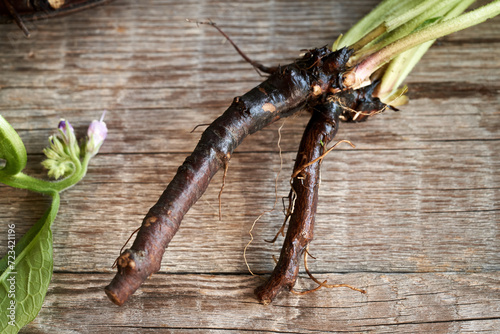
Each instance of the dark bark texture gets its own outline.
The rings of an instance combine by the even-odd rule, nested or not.
[[[8,23],[14,21],[15,19],[14,15],[18,14],[18,17],[24,21],[30,21],[45,20],[53,17],[72,14],[79,11],[97,6],[106,3],[113,1],[111,0],[61,0],[57,1],[39,0],[0,0],[0,23]]]
[[[294,208],[290,217],[289,225],[278,262],[272,274],[265,284],[256,289],[255,293],[258,299],[265,304],[269,304],[284,287],[290,289],[294,286],[299,270],[300,258],[307,246],[313,238],[313,231],[318,199],[318,192],[320,176],[320,160],[318,162],[303,169],[292,180],[292,188],[290,205]],[[328,102],[315,108],[302,138],[297,155],[294,171],[301,169],[307,163],[319,157],[324,153],[325,147],[333,138],[337,130],[341,108],[335,102]]]
[[[158,201],[150,210],[146,216],[131,248],[124,251],[117,260],[118,271],[114,279],[105,289],[107,295],[114,303],[121,305],[133,294],[146,278],[160,269],[161,261],[165,249],[177,231],[184,215],[206,190],[211,179],[219,169],[228,162],[234,149],[239,145],[246,136],[255,132],[281,118],[286,117],[307,106],[314,106],[326,92],[339,90],[339,74],[345,70],[345,64],[350,54],[350,50],[344,49],[332,53],[325,47],[308,51],[304,56],[291,64],[277,69],[268,79],[241,97],[236,97],[229,108],[205,130],[195,150],[185,161]]]
[[[300,260],[305,250],[313,238],[314,221],[317,208],[320,179],[320,170],[322,159],[304,168],[305,165],[321,157],[337,132],[340,117],[352,121],[355,116],[359,121],[365,120],[368,115],[384,110],[385,106],[379,99],[371,97],[376,84],[371,85],[356,91],[347,91],[326,97],[324,104],[318,104],[314,109],[310,120],[305,130],[297,153],[291,185],[292,187],[290,204],[293,208],[289,220],[289,224],[278,263],[266,283],[256,289],[255,293],[258,299],[265,304],[270,303],[280,291],[286,288],[292,289],[298,276]]]

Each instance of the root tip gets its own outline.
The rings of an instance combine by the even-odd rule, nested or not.
[[[281,284],[275,285],[269,284],[269,280],[265,284],[258,287],[254,290],[254,293],[258,301],[264,305],[268,305],[272,302],[282,289],[284,286]]]
[[[119,300],[118,296],[112,291],[110,289],[109,285],[105,287],[104,290],[107,296],[110,300],[110,301],[119,306],[122,306],[125,301]]]

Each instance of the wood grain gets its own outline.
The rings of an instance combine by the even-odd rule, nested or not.
[[[223,220],[218,221],[218,196],[222,176],[217,174],[208,190],[187,215],[167,251],[160,274],[153,275],[124,307],[118,308],[107,300],[102,288],[113,278],[112,264],[124,242],[158,198],[175,171],[199,139],[203,126],[190,133],[196,125],[208,123],[225,110],[234,96],[241,95],[262,80],[213,29],[184,21],[212,19],[228,33],[248,55],[267,64],[287,64],[299,55],[300,50],[328,44],[370,10],[378,0],[295,1],[119,1],[72,16],[37,23],[29,41],[13,26],[0,26],[0,112],[22,136],[29,154],[28,173],[43,178],[41,151],[62,116],[70,121],[81,136],[90,122],[107,109],[108,139],[91,165],[85,180],[62,194],[61,209],[54,225],[54,276],[44,307],[36,320],[21,332],[28,333],[133,333],[137,332],[194,333],[307,333],[318,332],[435,333],[500,332],[500,145],[500,18],[443,39],[433,46],[408,79],[411,102],[399,112],[386,112],[360,124],[341,124],[337,138],[352,140],[357,149],[341,146],[324,160],[315,236],[310,249],[316,259],[308,262],[314,274],[333,283],[347,283],[368,289],[366,297],[350,290],[323,290],[304,296],[283,293],[277,302],[267,307],[258,304],[251,293],[261,280],[248,274],[242,253],[250,238],[248,232],[257,215],[273,207],[275,178],[280,168],[278,132],[281,122],[247,138],[232,157],[222,198]],[[41,216],[48,204],[45,197],[0,185],[0,225],[15,222],[19,237]],[[276,209],[256,223],[246,257],[253,271],[263,275],[272,270],[282,239],[272,245],[263,241],[272,238],[282,224],[281,200]],[[278,184],[278,197],[287,196],[293,159],[308,116],[304,113],[285,121],[281,133],[282,167]],[[304,277],[299,280],[299,289],[313,288],[313,283]],[[0,254],[5,254],[7,233],[0,233]]]
[[[349,281],[354,284],[365,286],[370,293],[364,295],[345,289],[325,290],[300,297],[290,294],[282,295],[280,299],[268,306],[260,305],[253,296],[253,290],[260,282],[259,278],[246,275],[159,274],[152,277],[148,285],[143,287],[127,304],[120,308],[109,308],[106,297],[102,295],[101,285],[107,284],[108,274],[88,274],[83,284],[80,274],[56,274],[45,302],[45,308],[50,310],[46,317],[39,316],[30,327],[32,333],[65,331],[71,323],[71,329],[84,333],[102,332],[111,333],[151,332],[178,333],[244,333],[248,332],[269,333],[336,333],[340,332],[441,333],[494,332],[500,324],[498,317],[499,299],[491,296],[498,296],[499,281],[496,273],[467,274],[443,273],[402,274],[372,273],[353,273],[343,275],[337,274],[319,275],[335,281]],[[299,278],[297,289],[306,289],[311,287],[307,278]]]

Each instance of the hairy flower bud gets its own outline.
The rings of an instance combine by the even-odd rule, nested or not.
[[[61,119],[58,125],[58,133],[49,137],[49,147],[44,149],[43,151],[47,158],[42,164],[46,168],[48,169],[48,175],[56,179],[71,174],[75,169],[75,163],[79,165],[80,153],[80,149],[75,136],[74,129],[68,120]]]
[[[59,131],[61,139],[63,140],[66,145],[70,146],[75,144],[76,142],[76,138],[74,133],[74,129],[70,123],[70,122],[63,119],[61,119],[58,126]]]
[[[48,175],[57,179],[63,176],[70,174],[74,169],[74,163],[70,154],[70,148],[66,142],[66,140],[70,138],[67,136],[61,135],[61,131],[59,134],[49,137],[49,147],[44,149],[43,151],[47,158],[47,159],[42,162],[42,164],[48,171]],[[78,145],[76,145],[76,140],[75,138],[74,143],[78,150]]]
[[[88,137],[86,147],[86,152],[92,156],[95,156],[98,152],[103,143],[106,138],[107,134],[107,127],[104,121],[105,111],[99,121],[95,120],[91,122],[87,133]]]
[[[70,122],[63,119],[61,119],[58,126],[58,129],[62,130],[65,135],[70,132],[73,132],[74,134],[74,129],[70,123]]]

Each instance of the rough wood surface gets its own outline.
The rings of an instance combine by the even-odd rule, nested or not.
[[[330,154],[323,164],[315,238],[309,251],[317,258],[308,262],[313,273],[334,283],[348,283],[368,290],[366,297],[350,290],[323,290],[304,296],[283,293],[272,306],[259,305],[251,293],[261,280],[249,274],[242,256],[253,220],[274,203],[274,180],[281,164],[277,148],[279,123],[249,137],[232,156],[223,196],[223,220],[219,222],[217,197],[222,179],[218,174],[207,192],[186,216],[164,257],[162,271],[148,280],[123,308],[109,303],[102,289],[113,276],[112,264],[125,240],[137,227],[200,136],[201,128],[190,134],[194,126],[210,122],[228,106],[234,96],[242,94],[262,80],[212,28],[186,23],[185,18],[216,21],[250,56],[267,64],[288,63],[303,49],[329,44],[379,2],[375,0],[297,1],[118,1],[74,16],[35,23],[31,40],[26,40],[15,26],[0,26],[0,112],[20,134],[29,152],[28,172],[41,177],[41,151],[60,118],[67,118],[81,135],[90,121],[107,109],[108,138],[82,182],[62,195],[61,209],[54,225],[54,278],[39,317],[21,332],[30,333],[131,333],[135,332],[210,333],[272,332],[277,333],[348,332],[403,333],[435,333],[500,332],[500,51],[500,18],[440,40],[421,61],[408,80],[411,102],[399,112],[387,112],[361,124],[342,124],[337,138],[351,140],[358,148],[342,147]],[[15,222],[19,237],[40,217],[47,205],[46,198],[0,185],[0,224]],[[272,238],[282,223],[281,205],[256,223],[247,256],[253,272],[265,274],[272,270],[282,239],[272,246],[263,240]],[[278,185],[278,196],[286,196],[293,160],[308,115],[303,114],[286,121],[282,131],[283,167]],[[300,289],[313,288],[313,283],[302,275],[298,283]],[[7,232],[0,233],[0,254],[5,254]]]

